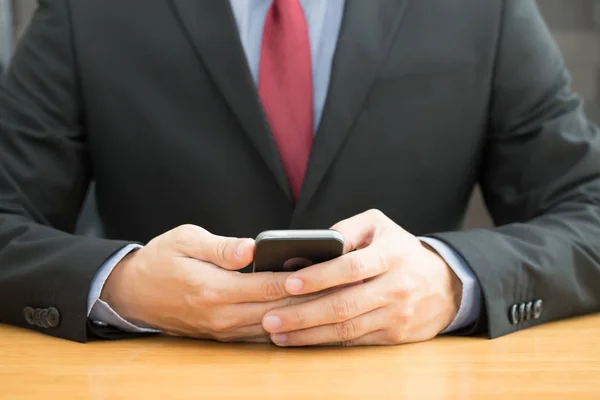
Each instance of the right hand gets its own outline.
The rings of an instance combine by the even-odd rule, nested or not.
[[[120,316],[134,324],[156,328],[168,333],[197,338],[230,341],[270,342],[269,335],[262,327],[263,316],[270,310],[307,301],[315,296],[290,296],[284,288],[285,279],[292,273],[280,273],[266,272],[247,274],[236,272],[252,262],[254,254],[254,241],[250,239],[241,239],[216,236],[197,226],[185,225],[159,236],[142,248],[129,254],[115,268],[106,282],[100,298],[109,304]]]

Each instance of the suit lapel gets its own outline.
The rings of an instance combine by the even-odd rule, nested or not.
[[[333,63],[329,90],[320,126],[317,132],[311,153],[308,169],[305,177],[301,194],[296,209],[295,217],[306,208],[332,163],[358,115],[366,97],[389,50],[393,39],[399,27],[408,0],[379,0],[375,1],[355,0],[347,0],[336,52]]]
[[[255,146],[287,197],[291,200],[291,194],[285,173],[281,164],[276,147],[271,135],[257,91],[248,66],[229,1],[223,0],[171,0],[182,24],[203,63],[206,67],[246,132],[250,137]]]

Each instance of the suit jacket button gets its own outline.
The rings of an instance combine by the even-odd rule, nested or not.
[[[42,327],[42,325],[41,314],[43,310],[38,308],[34,310],[34,314],[33,318],[34,322],[34,325],[38,327]]]
[[[526,309],[526,305],[525,303],[521,303],[519,306],[518,315],[519,313],[519,322],[523,322],[525,319]]]
[[[509,319],[512,325],[517,325],[519,321],[518,310],[518,306],[519,305],[515,304],[510,308],[509,317]]]
[[[543,310],[543,301],[540,299],[539,299],[534,303],[533,308],[533,318],[537,320],[538,319],[541,317]]]
[[[41,313],[40,312],[40,317],[41,327],[46,328],[46,329],[49,328],[48,317],[49,312],[48,309],[43,309]]]
[[[52,307],[48,309],[48,314],[46,319],[47,323],[50,328],[56,328],[60,323],[60,314],[59,312],[56,308]]]
[[[25,307],[23,313],[24,311],[24,315],[26,322],[30,325],[35,325],[34,316],[34,314],[35,310],[31,307]]]
[[[533,304],[532,302],[528,302],[526,306],[526,311],[525,320],[528,321],[532,319],[533,315]]]

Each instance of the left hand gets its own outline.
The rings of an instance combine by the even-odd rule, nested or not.
[[[460,306],[462,294],[462,283],[443,259],[414,236],[404,230],[378,210],[371,210],[340,222],[331,228],[341,233],[345,239],[344,255],[328,262],[311,266],[296,272],[287,278],[285,285],[287,291],[294,295],[310,294],[337,287],[343,287],[327,295],[308,302],[272,310],[263,317],[263,328],[271,333],[271,340],[279,346],[305,346],[327,344],[340,344],[344,346],[365,345],[391,345],[428,340],[435,337],[453,321]]]

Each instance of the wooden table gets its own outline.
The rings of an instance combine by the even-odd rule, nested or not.
[[[395,399],[600,399],[600,315],[545,325],[491,341],[483,338],[440,338],[427,343],[383,348],[345,348],[281,349],[269,345],[222,344],[164,337],[112,342],[74,343],[11,327],[0,326],[0,399],[126,399],[130,400],[163,399],[311,399]]]

